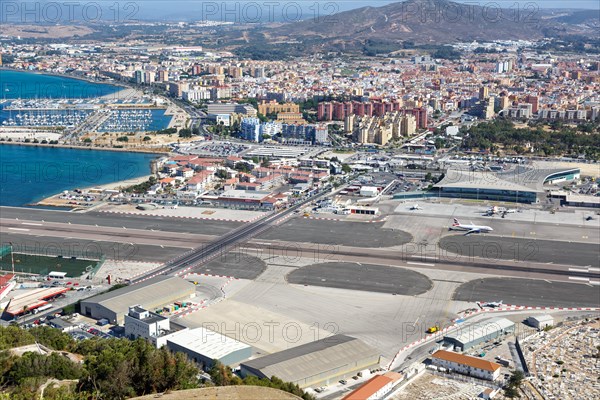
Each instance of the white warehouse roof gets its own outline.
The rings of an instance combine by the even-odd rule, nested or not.
[[[465,327],[454,334],[447,335],[446,337],[460,343],[468,343],[479,339],[494,333],[506,330],[514,326],[513,322],[505,318],[494,318],[482,322],[482,323]]]
[[[167,340],[174,344],[185,348],[211,359],[221,359],[232,353],[240,350],[251,349],[251,346],[211,330],[201,327],[183,331],[172,338]]]

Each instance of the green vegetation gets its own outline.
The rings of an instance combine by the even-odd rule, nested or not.
[[[78,259],[71,259],[70,256],[80,256],[77,254],[63,254],[63,257],[47,255],[34,255],[30,254],[14,253],[14,263],[15,271],[20,272],[39,274],[47,274],[52,271],[57,271],[66,272],[68,277],[78,277],[82,275],[89,266],[96,266],[97,261]],[[6,271],[12,271],[12,261],[10,253],[0,258],[0,269]],[[91,254],[84,254],[88,257],[91,257]],[[96,256],[100,257],[100,253]]]
[[[511,121],[499,119],[494,121],[475,125],[463,132],[462,149],[467,150],[477,149],[490,151],[495,153],[498,149],[498,145],[503,146],[505,151],[520,154],[526,153],[525,144],[530,144],[534,150],[531,154],[543,156],[574,156],[585,155],[587,159],[600,160],[600,134],[581,133],[578,129],[558,124],[552,126],[553,130],[546,130],[539,126],[523,128],[516,128]],[[600,133],[600,127],[596,127],[596,133]]]
[[[67,334],[49,327],[38,327],[27,330],[14,326],[0,327],[0,399],[28,400],[39,397],[39,390],[49,379],[70,380],[59,387],[48,386],[44,392],[44,400],[122,399],[154,393],[195,388],[205,386],[249,385],[276,388],[293,394],[307,400],[313,400],[312,396],[306,394],[295,384],[284,382],[278,378],[264,379],[249,377],[242,379],[234,375],[230,368],[216,361],[210,371],[211,382],[201,382],[198,377],[200,370],[182,353],[171,353],[165,346],[158,350],[148,341],[141,339],[133,341],[126,339],[93,339],[76,342]],[[20,357],[10,354],[7,349],[37,342],[57,351],[46,355],[29,352]],[[83,356],[83,364],[77,363],[59,352],[64,350]]]
[[[151,176],[148,180],[139,184],[135,185],[133,185],[125,189],[124,191],[128,193],[134,193],[139,194],[147,192],[150,188],[152,186],[157,183],[157,180],[155,176]]]
[[[128,136],[122,136],[120,137],[119,137],[115,140],[122,142],[128,142],[129,140]]]
[[[509,398],[520,397],[519,392],[520,387],[525,377],[523,372],[517,370],[512,373],[508,383],[504,389],[504,395]]]
[[[192,137],[192,133],[191,129],[184,128],[179,131],[179,137],[184,138],[190,138]]]
[[[177,133],[177,128],[167,128],[165,129],[164,129],[156,131],[157,134],[172,134]]]

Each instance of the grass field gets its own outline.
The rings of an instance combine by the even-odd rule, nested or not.
[[[89,269],[95,267],[98,261],[66,258],[60,258],[56,256],[49,256],[33,255],[14,253],[14,264],[15,272],[21,272],[34,274],[45,275],[52,271],[62,272],[66,272],[68,277],[79,277]],[[0,269],[4,271],[12,271],[11,255],[6,253],[0,260]]]

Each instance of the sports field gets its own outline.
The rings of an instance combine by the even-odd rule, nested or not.
[[[49,256],[33,255],[14,253],[14,268],[15,272],[20,272],[43,275],[47,275],[50,271],[66,272],[68,277],[79,277],[88,270],[90,270],[96,266],[99,261],[93,260],[73,259],[65,257]],[[5,254],[0,260],[0,270],[5,271],[12,271],[12,263],[10,254]]]

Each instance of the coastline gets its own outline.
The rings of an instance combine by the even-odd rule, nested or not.
[[[114,81],[95,80],[84,76],[76,76],[63,73],[55,72],[50,71],[50,72],[34,70],[19,69],[6,66],[2,65],[4,66],[0,66],[0,70],[4,70],[16,72],[20,72],[31,73],[41,75],[47,75],[83,81],[90,83],[100,84],[104,84],[122,88],[114,93],[115,94],[122,90],[130,87],[122,83],[113,83]]]
[[[34,146],[35,147],[60,148],[72,149],[79,150],[98,150],[102,151],[125,152],[142,153],[157,154],[157,156],[167,156],[171,154],[169,151],[162,151],[159,149],[137,148],[111,148],[101,147],[83,146],[63,144],[46,144],[36,143],[16,142],[0,141],[0,145]]]
[[[58,197],[63,194],[63,191],[44,198],[36,202],[27,204],[28,207],[50,207],[71,208],[71,210],[79,209],[83,211],[94,209],[104,204],[103,200],[90,206],[85,206],[68,204],[68,199],[59,199]],[[146,175],[135,178],[104,184],[81,188],[76,188],[69,190],[72,191],[76,189],[80,190],[84,193],[97,192],[101,192],[107,190],[120,190],[147,181],[153,174]]]

